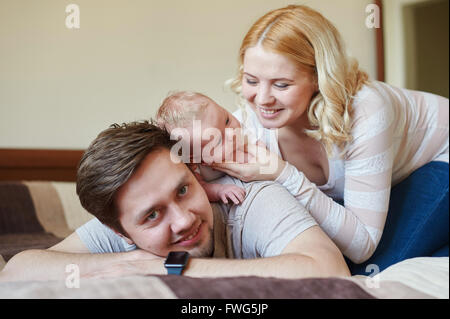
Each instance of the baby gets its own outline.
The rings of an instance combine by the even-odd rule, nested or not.
[[[170,133],[177,128],[181,128],[186,129],[189,133],[190,138],[189,145],[192,151],[196,145],[201,148],[202,162],[211,162],[215,161],[219,162],[232,156],[235,152],[233,147],[234,143],[226,145],[230,139],[230,135],[224,133],[239,132],[241,128],[240,122],[228,111],[206,96],[200,93],[182,92],[177,92],[170,95],[164,100],[157,113],[156,118],[158,125],[165,129]],[[244,200],[245,192],[243,188],[230,184],[214,184],[208,182],[221,176],[223,176],[223,172],[215,171],[208,167],[203,165],[190,164],[192,170],[205,191],[209,200],[213,202],[222,200],[226,204],[229,198],[233,203],[238,204]]]

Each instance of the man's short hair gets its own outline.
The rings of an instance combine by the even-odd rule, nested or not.
[[[126,183],[143,160],[150,152],[163,148],[170,149],[176,141],[171,141],[168,132],[149,121],[142,121],[120,124],[114,124],[99,134],[85,152],[79,164],[77,176],[76,190],[82,205],[85,209],[103,223],[121,233],[127,235],[119,220],[119,215],[114,203],[114,197],[120,187]]]

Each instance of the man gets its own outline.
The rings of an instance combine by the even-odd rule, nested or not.
[[[45,280],[66,278],[65,268],[69,263],[78,265],[81,277],[119,276],[137,274],[165,274],[164,261],[169,253],[175,251],[187,251],[190,257],[182,270],[183,275],[196,277],[243,276],[247,275],[288,278],[327,276],[348,276],[349,272],[342,255],[338,249],[301,205],[281,185],[271,182],[245,183],[227,176],[215,181],[219,183],[234,183],[246,189],[246,198],[241,205],[210,203],[203,189],[187,165],[173,160],[176,156],[171,151],[172,142],[166,131],[145,121],[112,126],[101,133],[93,142],[83,156],[78,172],[77,191],[83,206],[96,217],[58,244],[46,250],[32,250],[19,253],[9,261],[1,275],[4,280]]]

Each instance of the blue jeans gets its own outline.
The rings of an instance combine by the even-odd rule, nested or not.
[[[381,271],[393,264],[409,258],[431,256],[449,256],[449,164],[442,162],[430,162],[415,171],[407,178],[392,188],[390,198],[389,209],[382,237],[376,250],[371,258],[362,264],[355,264],[346,259],[352,275],[371,275],[374,270],[373,266],[366,267],[374,263]]]

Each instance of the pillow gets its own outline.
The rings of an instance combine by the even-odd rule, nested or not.
[[[7,261],[16,254],[24,250],[33,249],[45,249],[54,245],[72,233],[80,226],[94,217],[86,212],[81,205],[76,192],[75,183],[71,182],[21,181],[1,181],[0,186],[0,252],[3,261]]]

